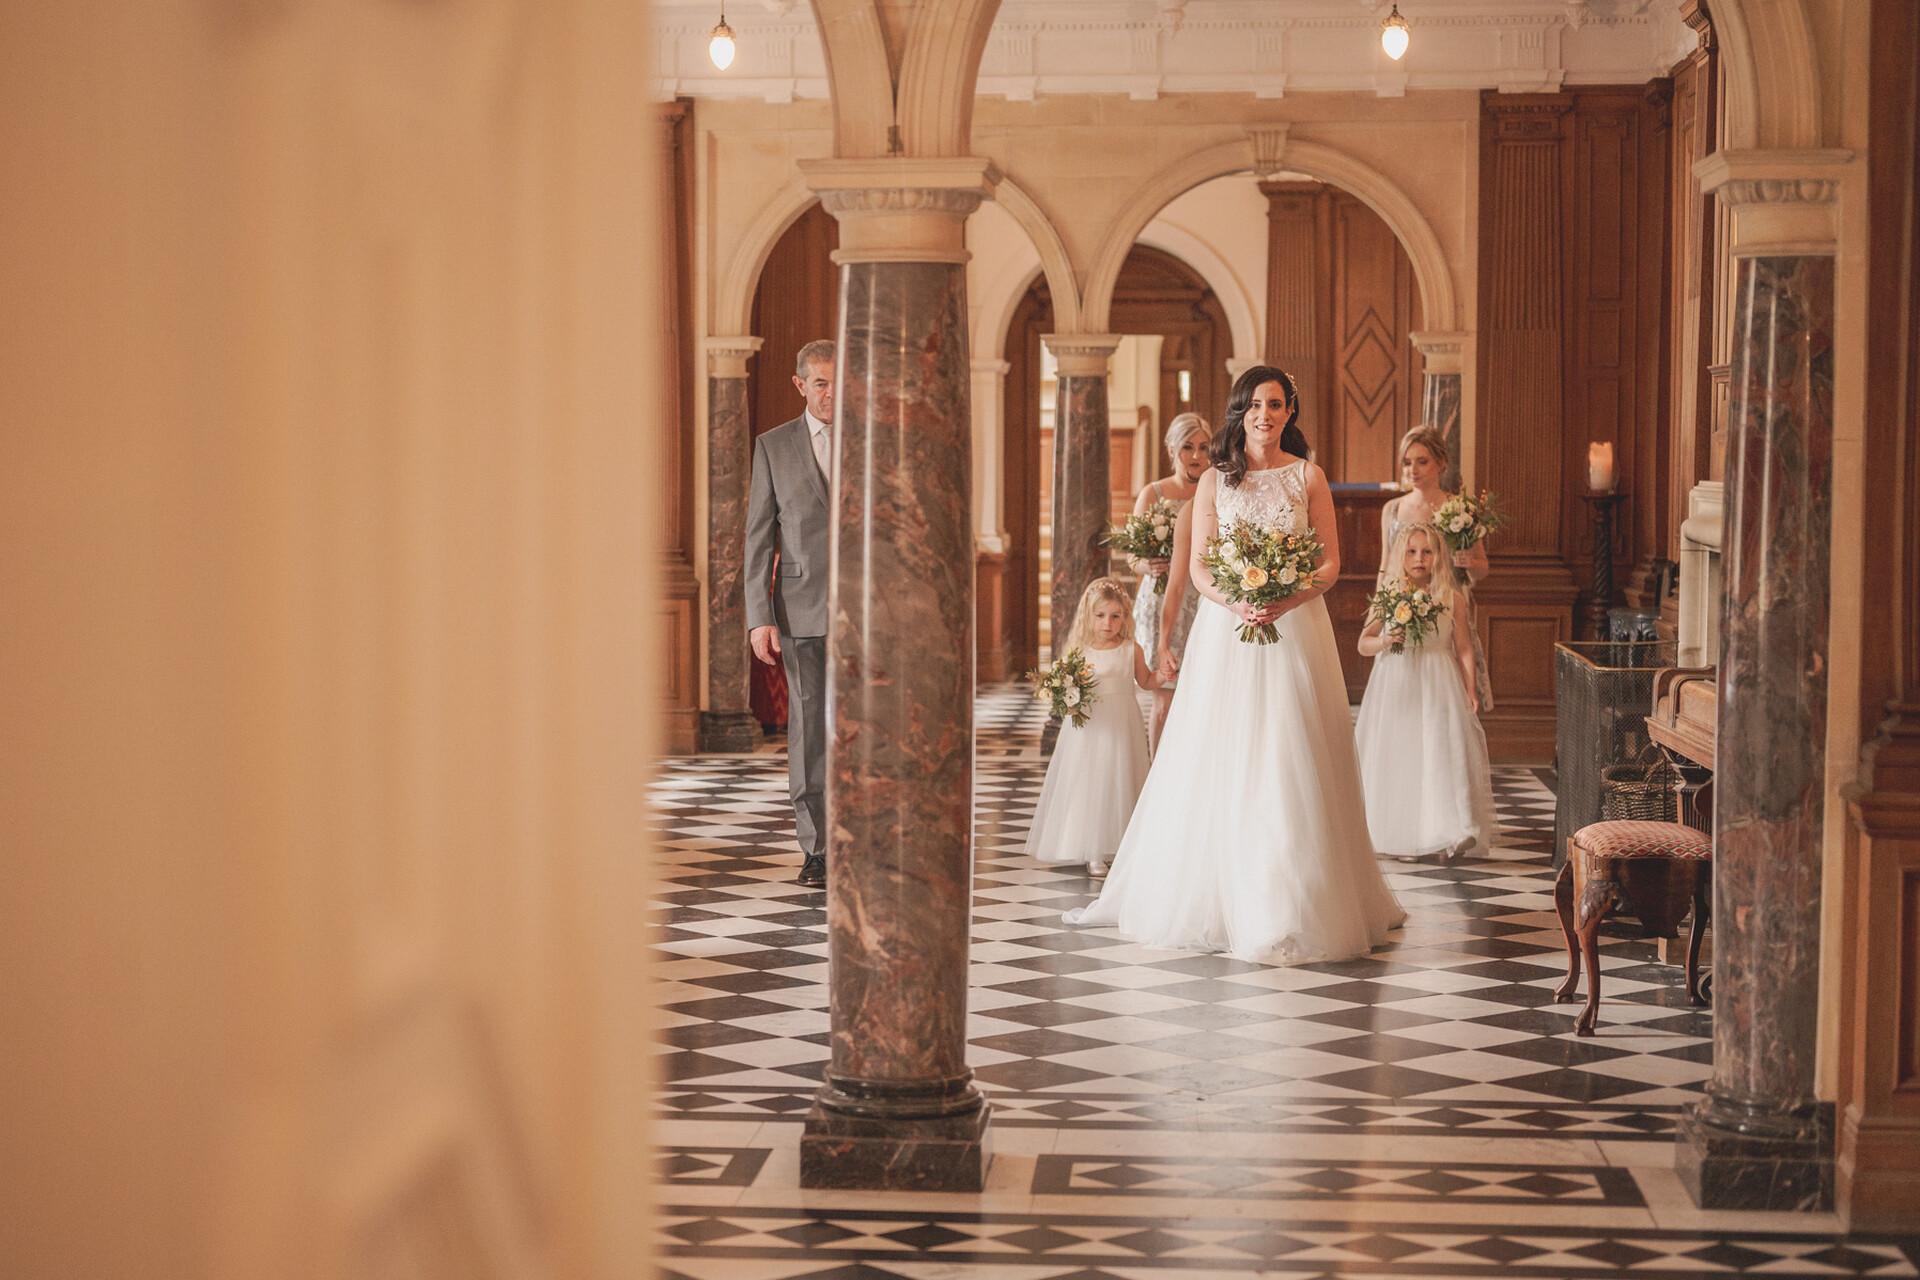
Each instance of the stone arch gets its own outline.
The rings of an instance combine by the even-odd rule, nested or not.
[[[1723,149],[1813,149],[1824,145],[1820,76],[1816,48],[1804,0],[1716,0],[1711,9],[1715,39],[1720,45],[1727,97]]]
[[[885,156],[889,152],[889,131],[895,120],[895,88],[893,70],[875,0],[810,0],[820,36],[825,63],[834,128],[834,156],[844,158]]]
[[[1079,282],[1062,237],[1039,205],[1009,176],[1003,174],[995,192],[995,200],[1025,231],[1037,252],[1053,299],[1056,327],[1062,332],[1078,332],[1082,307]]]
[[[773,247],[804,211],[818,200],[797,174],[762,209],[735,246],[734,253],[718,275],[718,282],[711,304],[708,332],[716,336],[746,335],[758,281]]]
[[[1460,327],[1452,271],[1433,228],[1410,197],[1387,177],[1361,161],[1329,145],[1289,140],[1279,163],[1286,169],[1323,180],[1350,192],[1379,214],[1406,248],[1419,286],[1426,327],[1447,332]],[[1114,288],[1128,251],[1158,212],[1180,194],[1213,178],[1257,168],[1252,141],[1243,139],[1203,149],[1148,179],[1117,216],[1090,269],[1080,319],[1088,332],[1104,331]]]
[[[1001,0],[946,0],[917,10],[902,62],[897,113],[902,151],[909,156],[960,156],[970,154],[971,114],[979,65]]]

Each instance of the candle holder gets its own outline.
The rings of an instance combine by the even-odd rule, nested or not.
[[[1609,640],[1609,610],[1613,603],[1614,593],[1612,543],[1615,506],[1626,496],[1616,492],[1581,494],[1582,500],[1589,504],[1592,542],[1591,577],[1589,597],[1584,609],[1590,640]]]

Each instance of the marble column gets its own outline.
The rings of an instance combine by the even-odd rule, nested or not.
[[[1057,658],[1086,585],[1110,572],[1111,556],[1104,539],[1111,527],[1112,505],[1107,375],[1110,359],[1120,340],[1118,335],[1044,335],[1043,340],[1056,359],[1058,379],[1055,420],[1050,550],[1051,574],[1049,629],[1053,654]]]
[[[1834,261],[1827,256],[1742,256],[1737,263],[1735,348],[1725,493],[1724,579],[1715,778],[1714,1069],[1705,1099],[1682,1118],[1676,1167],[1697,1203],[1712,1208],[1820,1209],[1832,1206],[1832,1112],[1815,1101],[1815,1074],[1822,904],[1833,362]]]
[[[705,343],[708,371],[708,493],[707,618],[708,658],[707,705],[700,715],[698,745],[702,752],[751,752],[761,740],[761,730],[750,709],[750,654],[745,625],[744,540],[751,471],[752,431],[747,399],[747,361],[761,348],[762,337],[709,337]]]
[[[1442,477],[1442,488],[1455,492],[1463,485],[1464,441],[1461,426],[1464,333],[1416,332],[1408,336],[1423,358],[1423,380],[1420,422],[1441,432],[1448,446],[1449,460]]]
[[[831,1057],[800,1142],[803,1187],[978,1192],[988,1164],[988,1109],[965,1060],[971,880],[974,533],[970,504],[971,440],[964,222],[988,189],[992,171],[984,161],[809,161],[802,168],[841,228],[842,300],[835,432],[833,622],[829,638],[828,873]]]

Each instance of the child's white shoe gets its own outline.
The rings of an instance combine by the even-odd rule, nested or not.
[[[1087,865],[1087,874],[1093,879],[1104,879],[1108,873],[1108,866],[1104,861],[1094,860]]]

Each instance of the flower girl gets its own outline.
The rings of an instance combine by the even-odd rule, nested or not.
[[[1457,857],[1475,844],[1490,848],[1495,823],[1486,740],[1480,724],[1470,626],[1450,572],[1435,570],[1447,564],[1446,543],[1434,525],[1403,525],[1392,539],[1382,591],[1375,595],[1374,615],[1359,638],[1358,651],[1375,659],[1355,729],[1370,834],[1378,852],[1405,859],[1442,852]]]
[[[1152,690],[1160,681],[1131,635],[1132,604],[1125,586],[1111,577],[1091,582],[1081,597],[1063,653],[1077,648],[1086,656],[1095,678],[1093,703],[1082,725],[1068,719],[1062,727],[1028,833],[1026,852],[1044,863],[1085,863],[1091,875],[1101,877],[1125,830],[1150,765],[1147,735],[1133,686]]]

